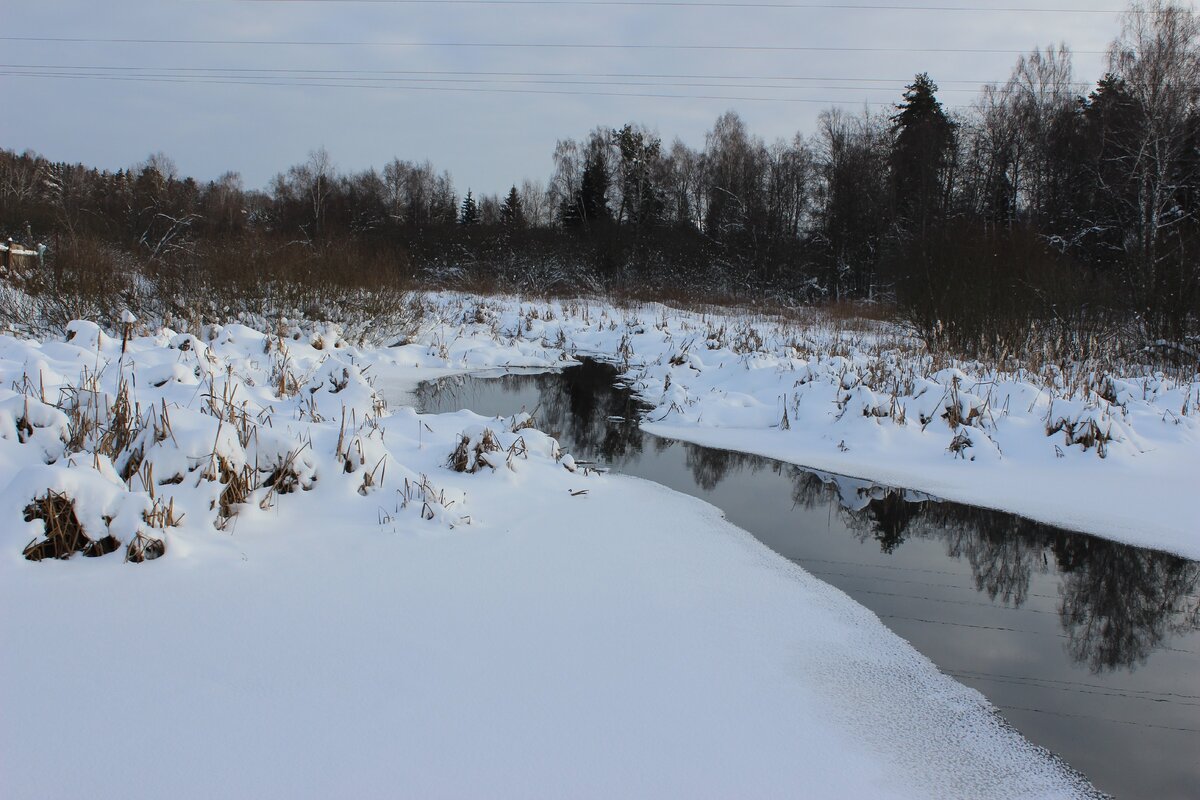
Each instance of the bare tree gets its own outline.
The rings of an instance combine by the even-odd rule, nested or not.
[[[161,176],[164,181],[169,182],[177,180],[179,176],[178,168],[174,160],[160,150],[149,155],[144,163],[138,166],[145,170],[147,168],[155,171]]]
[[[750,231],[758,228],[763,219],[763,191],[767,154],[762,140],[749,134],[741,118],[732,110],[719,117],[706,137],[707,171],[710,193],[708,205],[705,211],[704,232],[711,237],[718,237],[736,231]]]
[[[815,142],[817,164],[820,175],[817,218],[815,222],[814,241],[823,251],[827,267],[823,282],[836,299],[847,293],[870,296],[874,291],[883,238],[890,223],[888,158],[891,146],[890,127],[885,118],[868,114],[851,115],[839,109],[830,109],[820,114]]]
[[[1049,46],[1020,57],[1005,90],[1007,113],[1011,115],[1014,126],[1013,149],[1009,160],[1010,178],[1017,204],[1029,213],[1043,218],[1053,215],[1052,207],[1061,202],[1057,172],[1061,164],[1053,145],[1056,129],[1063,119],[1074,113],[1076,94],[1073,90],[1072,56],[1064,43],[1057,47]]]
[[[0,160],[0,199],[5,202],[20,203],[28,202],[37,196],[41,185],[45,179],[45,161],[32,151],[27,151],[19,157],[13,156]]]
[[[584,165],[584,155],[578,142],[573,139],[565,139],[557,141],[553,157],[555,168],[548,187],[549,201],[555,209],[562,209],[572,202],[580,189]]]
[[[334,166],[327,150],[322,146],[310,152],[305,168],[307,173],[307,192],[311,206],[315,236],[323,233],[325,217],[326,202],[333,189],[334,173]]]
[[[478,201],[479,223],[486,226],[496,226],[501,224],[501,202],[499,198],[496,194],[480,194]]]
[[[815,189],[815,162],[812,150],[801,135],[797,134],[791,142],[777,140],[768,150],[767,202],[771,233],[795,239],[801,234],[801,227],[809,212]]]
[[[203,207],[205,220],[210,229],[226,234],[239,231],[245,223],[245,192],[242,179],[239,173],[230,171],[225,173],[210,185],[204,195]]]
[[[1135,135],[1111,143],[1111,157],[1119,160],[1119,173],[1126,176],[1132,192],[1109,191],[1109,196],[1118,200],[1117,217],[1124,233],[1132,286],[1158,333],[1177,335],[1186,315],[1196,312],[1187,298],[1195,294],[1200,274],[1195,254],[1186,254],[1184,232],[1197,224],[1196,203],[1181,203],[1181,195],[1189,189],[1194,192],[1200,179],[1194,151],[1200,138],[1200,22],[1195,13],[1180,6],[1155,0],[1148,3],[1134,3],[1124,17],[1121,34],[1108,50],[1109,70],[1121,81],[1120,92],[1134,110]]]
[[[1011,93],[1010,88],[990,84],[983,86],[980,96],[962,121],[959,142],[961,150],[962,178],[959,188],[959,201],[962,207],[990,222],[1010,222],[1017,217],[1016,183],[1022,152],[1016,117],[1011,113]]]
[[[678,225],[699,229],[703,222],[703,211],[707,207],[708,189],[704,176],[705,168],[705,156],[693,150],[680,140],[675,139],[664,161],[665,180],[663,184],[666,197],[666,212],[669,218]]]
[[[453,224],[457,218],[458,208],[452,180],[447,172],[437,173],[431,162],[416,163],[395,159],[385,166],[383,173],[384,195],[389,214],[395,223],[410,225]]]
[[[553,208],[545,185],[542,181],[534,179],[525,179],[522,183],[519,191],[522,211],[527,225],[531,227],[547,227],[553,223]]]

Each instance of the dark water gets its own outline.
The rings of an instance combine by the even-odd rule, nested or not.
[[[772,549],[849,594],[954,677],[984,693],[1025,736],[1065,758],[1104,791],[1120,797],[1198,798],[1200,789],[1200,563],[1045,526],[1011,515],[935,500],[924,495],[802,469],[768,459],[696,446],[644,434],[637,426],[638,407],[609,365],[587,362],[559,373],[449,379],[423,385],[416,400],[421,411],[436,412],[468,408],[485,415],[508,415],[526,409],[579,460],[593,460],[617,472],[644,477],[708,501]]]

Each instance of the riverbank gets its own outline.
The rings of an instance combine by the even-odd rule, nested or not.
[[[617,363],[625,380],[650,407],[643,425],[652,433],[931,493],[951,500],[1019,514],[1038,521],[1139,546],[1200,559],[1200,539],[1191,502],[1200,472],[1200,371],[1179,368],[1170,374],[1135,365],[1045,364],[1002,371],[929,353],[894,325],[874,322],[813,319],[809,324],[740,312],[687,312],[655,304],[623,309],[592,301],[540,302],[440,294],[429,297],[419,344],[402,348],[397,358],[425,364],[432,354],[461,369],[501,364],[554,366],[570,355],[593,355]]]
[[[950,679],[847,596],[781,560],[702,503],[642,481],[592,473],[571,459],[525,415],[495,422],[466,411],[432,416],[385,406],[369,379],[408,381],[484,362],[560,363],[570,352],[531,338],[494,346],[430,329],[427,341],[390,349],[355,347],[331,329],[266,333],[235,325],[181,334],[155,329],[111,339],[92,324],[74,324],[68,342],[0,338],[2,508],[5,545],[0,557],[0,708],[0,772],[11,797],[404,795],[575,796],[739,795],[1069,797],[1091,794],[1087,781],[1009,728],[982,696]],[[90,757],[63,759],[53,741],[87,742]]]
[[[441,413],[470,408],[488,416],[536,408],[539,423],[579,460],[595,460],[612,474],[643,478],[715,505],[729,521],[810,574],[842,590],[949,675],[984,694],[1024,736],[1064,758],[1103,791],[1117,797],[1193,798],[1191,788],[1200,782],[1200,765],[1193,764],[1200,717],[1189,703],[1200,666],[1200,626],[1194,615],[1200,563],[1037,523],[1010,514],[933,499],[924,494],[797,467],[764,458],[653,436],[638,424],[638,404],[627,389],[616,384],[613,366],[585,358],[581,365],[539,373],[448,377],[422,386],[415,399],[421,412]]]

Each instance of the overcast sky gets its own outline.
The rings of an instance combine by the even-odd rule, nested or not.
[[[525,177],[548,178],[555,140],[634,121],[698,147],[716,116],[732,107],[754,132],[769,140],[812,132],[818,111],[831,104],[894,103],[915,72],[929,71],[949,108],[971,103],[980,82],[1007,79],[1016,53],[927,52],[931,49],[1024,51],[1064,40],[1075,52],[1076,80],[1092,82],[1103,72],[1103,51],[1120,28],[1118,14],[1066,12],[1062,9],[1122,9],[1115,0],[991,0],[1008,11],[985,12],[964,0],[908,0],[908,5],[972,5],[972,11],[688,7],[472,4],[336,0],[112,0],[0,0],[4,8],[1,37],[61,37],[91,39],[218,40],[214,43],[0,41],[4,114],[0,114],[0,146],[112,169],[131,165],[160,150],[173,157],[181,172],[206,180],[233,169],[254,189],[323,144],[341,171],[382,166],[393,158],[428,160],[453,174],[458,191],[500,192]],[[395,46],[400,43],[610,44],[865,48],[854,52],[822,51]],[[736,77],[732,80],[710,78],[588,77],[598,73]],[[321,84],[356,82],[374,87],[276,85],[290,80]],[[689,97],[608,96],[549,92],[693,95]],[[529,73],[524,75],[453,75],[448,72]],[[728,98],[802,98],[811,103]],[[352,42],[346,46],[263,42]],[[907,48],[926,52],[883,52],[872,48]],[[1050,13],[1013,10],[1017,7],[1058,9]],[[579,84],[602,81],[659,85]],[[234,86],[235,75],[258,83]],[[874,0],[875,4],[903,5],[903,0]],[[764,83],[814,88],[763,88]],[[766,78],[811,78],[790,83]],[[73,77],[42,77],[49,71]]]

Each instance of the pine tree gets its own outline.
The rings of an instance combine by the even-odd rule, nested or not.
[[[892,117],[895,138],[891,158],[893,187],[897,217],[912,230],[924,233],[928,225],[946,210],[949,167],[952,163],[956,125],[946,115],[936,97],[937,87],[926,73],[920,73],[906,89],[903,103],[897,106],[898,113]]]
[[[468,191],[461,205],[459,221],[463,226],[470,226],[478,224],[479,220],[479,212],[477,204],[473,197],[471,190]]]
[[[563,203],[560,213],[565,227],[589,226],[611,220],[612,213],[608,203],[609,178],[607,161],[603,149],[598,147],[589,152],[581,178],[579,187],[573,197]]]
[[[506,226],[513,227],[523,227],[525,223],[524,215],[521,204],[521,198],[514,184],[510,190],[501,208],[501,219]]]
[[[649,136],[627,123],[621,130],[612,130],[611,137],[620,154],[618,170],[621,190],[621,206],[616,214],[619,221],[639,226],[653,222],[662,214],[664,203],[654,183],[651,174],[652,164],[660,158],[661,141],[656,137]]]
[[[611,216],[608,200],[609,179],[606,160],[599,153],[588,159],[582,176],[578,202],[583,219],[590,223],[608,220]]]

